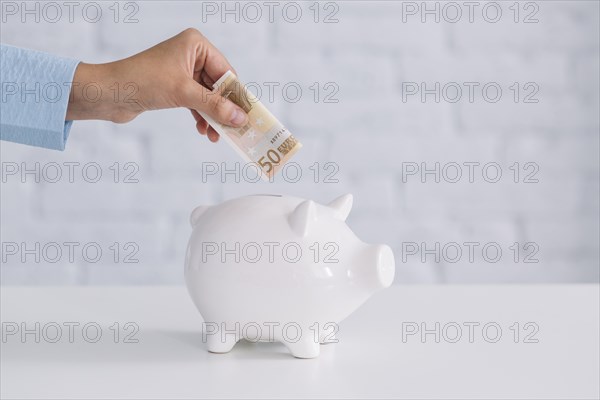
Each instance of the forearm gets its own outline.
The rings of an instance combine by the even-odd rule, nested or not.
[[[128,122],[144,111],[183,107],[191,110],[196,122],[196,129],[202,134],[207,134],[211,142],[218,140],[219,135],[198,112],[202,112],[223,125],[238,127],[245,126],[249,118],[244,111],[230,100],[211,90],[212,84],[229,70],[233,69],[222,54],[196,29],[187,29],[179,34],[149,49],[125,59],[105,64],[88,64],[39,52],[7,46],[2,48],[2,89],[1,138],[21,143],[63,150],[73,120],[104,120],[120,123]],[[32,99],[28,85],[45,88],[53,83],[61,89],[58,98],[46,102]],[[27,86],[25,93],[19,93],[20,84]],[[5,88],[5,82],[10,86],[10,94]]]
[[[70,120],[105,120],[120,123],[128,122],[143,111],[137,101],[138,86],[136,82],[124,82],[120,80],[118,62],[103,64],[93,64],[79,63],[74,75],[66,118]]]

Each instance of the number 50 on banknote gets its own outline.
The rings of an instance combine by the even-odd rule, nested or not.
[[[256,163],[262,172],[263,179],[270,180],[282,167],[303,146],[297,140],[236,77],[233,72],[228,71],[214,84],[212,93],[219,95],[232,101],[244,110],[249,115],[249,121],[244,127],[236,128],[223,125],[215,121],[206,114],[200,113],[206,120],[246,161]]]

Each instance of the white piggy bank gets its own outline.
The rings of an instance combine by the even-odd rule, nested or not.
[[[281,341],[297,358],[312,358],[319,355],[320,344],[334,341],[337,325],[377,291],[391,285],[395,275],[395,263],[392,250],[387,245],[371,245],[361,242],[345,223],[352,206],[352,196],[348,193],[325,205],[290,196],[256,195],[237,198],[215,206],[200,206],[193,211],[190,219],[193,230],[188,246],[185,263],[185,278],[188,290],[204,321],[202,336],[209,352],[226,353],[242,338],[251,341]]]

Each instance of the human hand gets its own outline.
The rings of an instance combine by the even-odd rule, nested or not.
[[[220,123],[236,127],[244,126],[247,122],[247,114],[231,101],[211,92],[212,84],[228,71],[233,69],[223,55],[198,31],[190,28],[171,38],[129,58],[105,64],[90,64],[80,63],[75,72],[66,119],[71,120],[94,119],[108,120],[117,123],[127,123],[145,111],[181,107],[189,108],[196,122],[196,129],[215,143],[220,136],[197,111],[204,112]]]

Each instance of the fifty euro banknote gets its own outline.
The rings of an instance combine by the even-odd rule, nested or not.
[[[235,149],[243,159],[256,164],[262,172],[262,178],[269,181],[302,146],[298,141],[237,78],[233,72],[227,71],[213,86],[213,94],[229,99],[243,109],[249,115],[249,121],[244,127],[236,128],[223,125],[215,121],[204,113],[200,113],[213,128],[219,133],[221,137]]]

